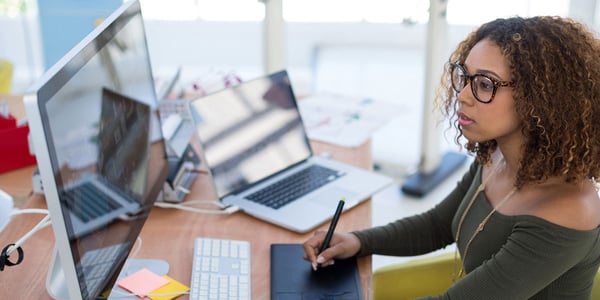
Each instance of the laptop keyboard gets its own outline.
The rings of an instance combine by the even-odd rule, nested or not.
[[[252,201],[277,209],[326,184],[343,176],[345,174],[319,165],[312,165],[296,173],[270,185],[246,197]]]
[[[196,238],[194,242],[193,262],[190,289],[190,299],[238,299],[242,300],[251,298],[250,247],[249,241],[232,240],[224,239]]]
[[[80,274],[85,274],[85,280],[80,282],[80,287],[83,291],[85,287],[90,296],[96,293],[98,289],[102,288],[101,284],[105,282],[111,274],[110,271],[114,269],[114,265],[120,261],[120,257],[126,256],[129,252],[127,251],[129,243],[122,243],[114,245],[89,251],[85,253],[77,267],[83,269]]]
[[[61,199],[70,210],[85,223],[86,223],[121,207],[122,207],[118,202],[112,199],[90,181],[61,192]]]

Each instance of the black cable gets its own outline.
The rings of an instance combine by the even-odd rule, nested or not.
[[[3,271],[5,267],[9,267],[14,266],[20,264],[23,260],[24,254],[23,250],[20,246],[16,247],[16,249],[18,256],[16,261],[14,262],[9,259],[10,255],[9,256],[8,252],[10,248],[16,245],[14,244],[10,244],[3,248],[3,249],[0,255],[0,271]]]

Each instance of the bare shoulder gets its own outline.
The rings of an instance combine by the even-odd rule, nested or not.
[[[535,204],[530,207],[530,214],[541,218],[558,225],[577,230],[591,230],[600,226],[600,198],[597,190],[591,182],[580,185],[576,185],[561,183],[546,185],[539,187],[534,200]]]

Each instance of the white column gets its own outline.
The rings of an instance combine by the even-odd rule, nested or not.
[[[286,33],[285,29],[286,25],[283,17],[282,4],[282,0],[258,0],[264,3],[265,7],[265,15],[263,25],[263,33],[264,47],[263,51],[264,55],[264,68],[266,73],[268,74],[286,67]]]
[[[445,51],[447,35],[447,25],[446,16],[447,0],[430,0],[429,17],[427,32],[425,64],[426,68],[425,73],[425,87],[423,103],[424,103],[423,115],[421,151],[422,156],[419,167],[420,172],[426,174],[431,172],[439,166],[441,157],[440,144],[441,135],[438,130],[437,125],[439,119],[437,110],[434,107],[434,99],[436,90],[439,85],[444,63],[447,60]]]

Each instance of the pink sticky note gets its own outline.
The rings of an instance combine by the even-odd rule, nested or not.
[[[118,286],[131,292],[137,295],[138,297],[143,298],[147,295],[152,291],[157,289],[169,282],[169,280],[158,275],[152,272],[145,268],[144,268],[122,279],[117,282]]]

